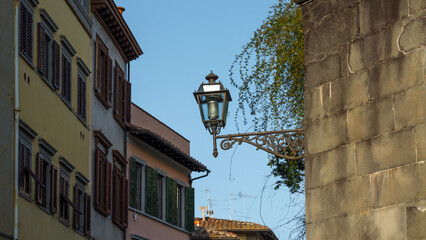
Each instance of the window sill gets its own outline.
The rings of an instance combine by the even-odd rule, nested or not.
[[[25,61],[34,71],[38,72],[35,68],[31,59],[29,58],[19,50],[19,54]]]
[[[116,220],[113,219],[113,223],[121,229],[124,230],[125,229],[124,225]]]
[[[144,216],[154,220],[168,226],[185,233],[190,234],[192,233],[190,232],[185,229],[174,225],[169,223],[166,221],[150,215],[146,213],[145,213],[140,210],[130,207],[129,206],[129,210]],[[134,220],[133,216],[131,219]]]
[[[125,126],[123,122],[119,117],[118,115],[114,114],[113,115],[114,119],[122,129],[125,129]]]
[[[31,200],[30,194],[28,194],[20,191],[19,190],[18,195],[22,197],[31,203],[32,203],[32,198]]]
[[[57,220],[68,228],[69,226],[69,221],[66,220],[60,217],[59,216],[59,220]]]
[[[49,215],[52,215],[51,211],[46,208],[47,207],[41,206],[39,203],[38,207]]]
[[[109,213],[108,213],[103,209],[100,207],[96,205],[94,207],[95,210],[99,212],[99,213],[105,217],[109,216],[111,214]]]
[[[110,104],[107,103],[107,102],[99,92],[95,89],[95,95],[104,107],[107,109],[111,108]]]

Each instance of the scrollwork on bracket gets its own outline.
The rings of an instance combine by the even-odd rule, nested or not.
[[[220,147],[224,150],[228,150],[232,148],[236,143],[241,144],[244,142],[252,145],[259,149],[263,150],[267,152],[275,155],[282,158],[289,159],[299,159],[304,158],[304,133],[303,129],[293,129],[291,130],[271,131],[265,132],[247,133],[241,134],[219,135],[218,136],[214,135],[214,148],[216,147],[216,139],[223,139],[220,144]],[[217,153],[216,149],[213,151]]]

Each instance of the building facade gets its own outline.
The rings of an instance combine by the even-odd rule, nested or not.
[[[19,102],[19,132],[17,136],[17,186],[19,196],[17,200],[17,231],[14,237],[21,239],[85,239],[90,233],[89,213],[87,199],[90,198],[91,190],[89,182],[90,172],[90,165],[88,161],[90,157],[90,101],[91,95],[88,91],[91,81],[91,42],[88,0],[83,1],[69,0],[62,1],[48,0],[16,0],[18,25],[15,33],[18,37],[17,48],[19,56],[17,60],[17,98]]]
[[[127,240],[143,240],[147,239],[154,240],[171,239],[178,240],[189,239],[194,228],[194,190],[191,186],[192,180],[191,172],[204,172],[208,174],[209,170],[202,164],[190,156],[190,146],[189,141],[137,106],[132,103],[131,110],[131,123],[129,130],[127,149],[129,166],[128,173],[130,180],[130,188],[128,218],[129,227],[127,233]]]
[[[130,120],[130,81],[128,73],[129,62],[142,54],[141,50],[113,0],[91,0],[91,17],[92,25],[91,38],[93,73],[93,82],[90,87],[90,91],[93,96],[91,103],[92,115],[91,157],[93,197],[92,220],[92,237],[96,239],[125,239],[125,230],[128,225],[127,221],[128,185],[126,147],[126,125]]]

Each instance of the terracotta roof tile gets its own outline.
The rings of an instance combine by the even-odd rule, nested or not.
[[[226,230],[257,230],[272,231],[269,227],[259,224],[251,222],[250,222],[231,220],[212,218],[208,218],[204,221],[200,218],[194,218],[196,219],[194,220],[199,222],[199,226],[207,229]]]

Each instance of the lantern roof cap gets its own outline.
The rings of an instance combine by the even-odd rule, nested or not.
[[[211,73],[206,76],[205,79],[209,81],[209,83],[214,83],[219,77],[211,71]]]

